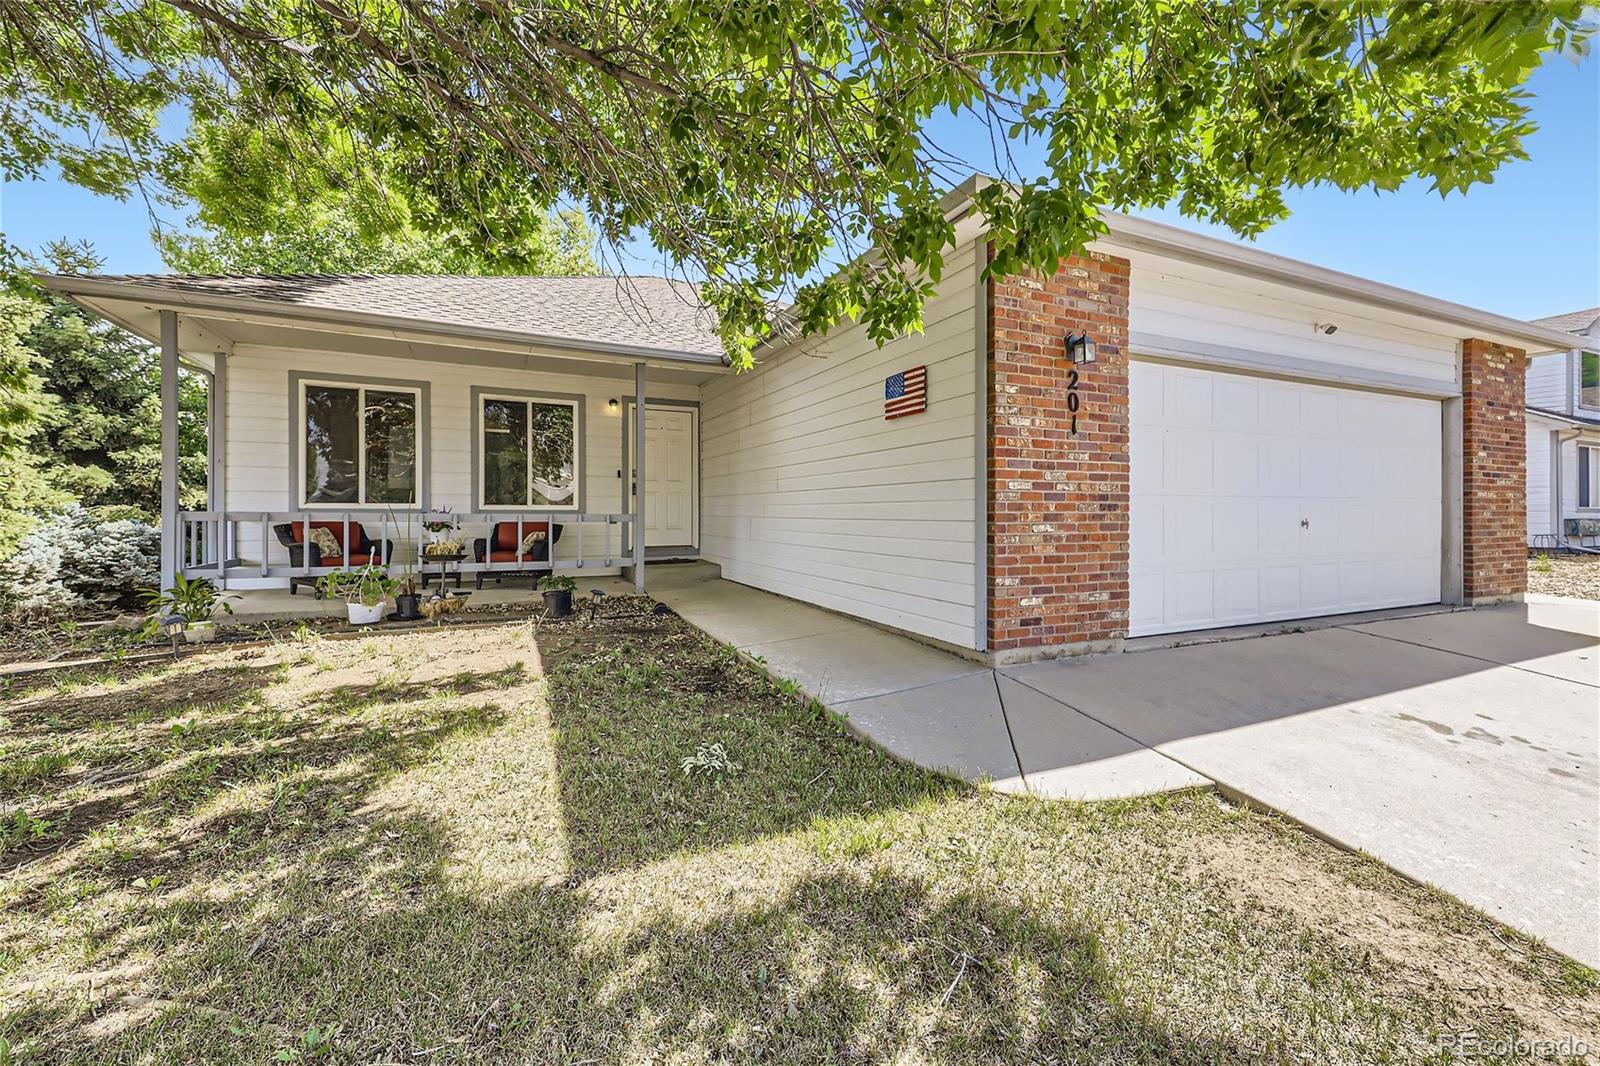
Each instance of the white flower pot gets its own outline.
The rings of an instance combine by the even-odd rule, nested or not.
[[[205,643],[214,640],[217,634],[214,623],[206,621],[204,622],[190,623],[188,627],[183,630],[186,643]]]
[[[376,623],[383,618],[386,605],[382,602],[369,607],[358,602],[347,602],[348,621],[353,625],[368,625]]]

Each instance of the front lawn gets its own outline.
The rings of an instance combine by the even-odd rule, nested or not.
[[[1600,985],[1594,975],[1446,899],[1276,821],[1203,795],[1087,806],[1005,797],[891,763],[676,618],[641,614],[624,598],[608,620],[418,631],[341,642],[306,633],[297,639],[14,684],[1,708],[0,1062],[263,1062],[274,1058],[357,1063],[728,1061],[1386,1062],[1439,1058],[1440,1034],[1584,1040],[1600,1048]]]

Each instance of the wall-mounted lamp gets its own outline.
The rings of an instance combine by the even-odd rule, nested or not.
[[[1066,354],[1069,361],[1074,364],[1085,364],[1095,362],[1096,352],[1096,344],[1086,332],[1078,334],[1068,334],[1065,342]]]
[[[608,400],[608,407],[613,411],[619,409],[619,400],[616,398],[612,398]]]

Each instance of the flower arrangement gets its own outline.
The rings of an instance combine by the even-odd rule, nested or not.
[[[430,533],[441,533],[449,531],[455,528],[455,522],[453,513],[446,509],[433,509],[425,514],[421,523],[423,528]]]
[[[463,553],[463,542],[456,539],[445,538],[435,540],[424,546],[423,553],[428,556],[449,556]]]

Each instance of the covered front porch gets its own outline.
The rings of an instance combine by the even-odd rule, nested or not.
[[[305,600],[321,574],[371,564],[482,590],[482,596],[526,594],[543,574],[612,579],[626,571],[634,592],[645,591],[647,563],[657,557],[692,558],[698,553],[698,385],[727,370],[712,333],[684,325],[691,296],[656,278],[633,301],[619,296],[632,282],[621,279],[422,279],[370,278],[236,279],[55,277],[45,283],[160,347],[162,377],[161,585],[170,587],[178,575],[207,578],[250,601]],[[203,374],[208,386],[205,509],[184,511],[179,505],[179,373]],[[443,561],[423,553],[434,540],[448,542]],[[565,290],[565,300],[547,301],[550,288]],[[657,456],[664,439],[678,450]]]

